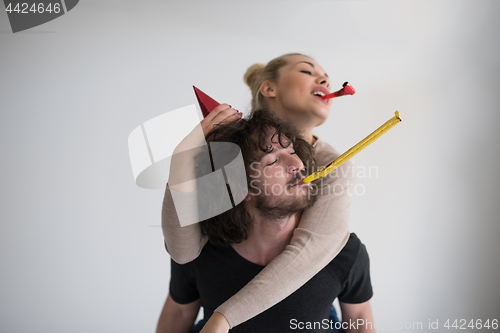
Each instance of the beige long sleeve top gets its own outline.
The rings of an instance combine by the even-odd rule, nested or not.
[[[294,231],[291,241],[284,251],[270,263],[252,280],[243,288],[215,310],[223,314],[228,321],[231,327],[239,325],[273,306],[297,290],[327,265],[341,250],[347,242],[349,235],[349,222],[351,198],[355,179],[354,167],[351,161],[348,161],[319,182],[318,187],[318,197],[314,206],[303,213],[298,226]],[[198,224],[181,227],[176,212],[170,191],[167,185],[162,210],[162,226],[166,248],[173,260],[181,264],[194,260],[200,253],[207,240],[207,236],[203,235]],[[319,167],[325,166],[340,155],[335,149],[328,144],[318,139],[314,145],[314,156]]]

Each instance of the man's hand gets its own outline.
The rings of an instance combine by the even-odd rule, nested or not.
[[[224,315],[218,312],[214,312],[210,318],[204,326],[200,333],[228,333],[230,326]]]
[[[168,295],[157,325],[156,333],[188,333],[192,327],[197,316],[200,306],[200,299],[188,304],[178,304]]]
[[[370,303],[369,301],[363,303],[357,304],[351,304],[339,302],[341,308],[342,316],[342,322],[348,324],[344,324],[349,327],[343,331],[346,333],[357,332],[375,332],[372,313]]]

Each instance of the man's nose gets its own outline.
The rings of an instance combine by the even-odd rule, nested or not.
[[[293,155],[289,155],[290,157],[288,164],[288,173],[290,173],[294,174],[304,169],[304,166],[302,160],[298,157],[299,156],[295,154]]]

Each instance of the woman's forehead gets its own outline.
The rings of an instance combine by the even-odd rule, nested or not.
[[[298,55],[292,55],[294,56],[290,56],[288,60],[288,66],[291,68],[295,66],[299,63],[311,63],[314,68],[322,70],[321,66],[314,60],[313,59],[306,56]]]

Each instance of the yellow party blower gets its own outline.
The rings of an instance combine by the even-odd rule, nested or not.
[[[326,176],[338,167],[361,151],[397,124],[402,121],[402,120],[398,111],[395,111],[395,116],[389,120],[365,138],[336,159],[323,168],[313,173],[302,180],[304,183],[308,183],[317,179],[322,178]]]

